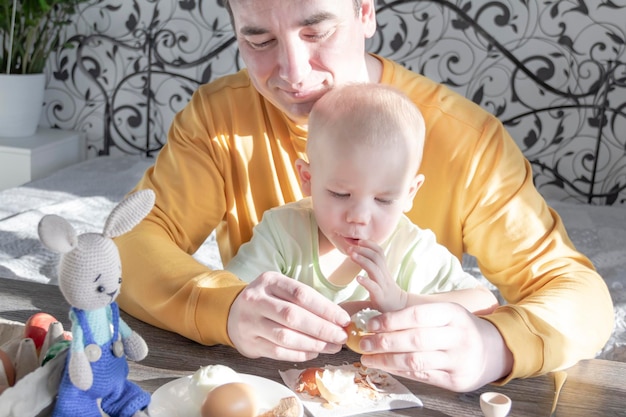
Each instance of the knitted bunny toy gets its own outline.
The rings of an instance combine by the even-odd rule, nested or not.
[[[129,370],[126,358],[136,361],[144,359],[149,351],[145,341],[122,320],[115,300],[119,293],[121,285],[121,262],[117,248],[112,239],[129,231],[147,215],[154,205],[155,197],[153,190],[142,190],[128,196],[112,210],[105,223],[103,234],[87,233],[79,235],[64,218],[54,215],[46,215],[40,221],[38,230],[40,239],[49,249],[63,254],[59,267],[59,288],[71,307],[70,312],[73,338],[52,416],[101,417],[100,408],[111,417],[136,417],[148,415],[146,410],[151,395],[127,379]]]

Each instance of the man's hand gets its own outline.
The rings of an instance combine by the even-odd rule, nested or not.
[[[343,327],[348,325],[350,320],[348,313],[312,288],[293,279],[276,272],[265,272],[249,284],[238,296],[231,307],[228,320],[228,334],[236,349],[243,355],[249,357],[266,357],[281,360],[298,362],[310,360],[322,353],[337,353],[346,341],[347,337]]]
[[[391,373],[454,391],[462,392],[471,391],[508,375],[513,365],[512,355],[497,329],[491,323],[472,314],[456,303],[435,303],[417,305],[398,311],[385,313],[370,320],[367,329],[377,334],[364,337],[361,346],[366,353],[361,359],[363,365],[387,371]]]

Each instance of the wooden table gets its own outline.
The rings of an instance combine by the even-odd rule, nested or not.
[[[124,320],[147,341],[150,351],[148,357],[139,363],[130,362],[131,367],[130,378],[147,391],[153,392],[162,385],[176,378],[194,373],[201,365],[220,364],[229,366],[238,372],[257,375],[283,383],[277,370],[357,362],[360,358],[357,354],[345,349],[334,355],[325,355],[307,363],[289,363],[266,359],[251,359],[241,356],[235,349],[224,346],[205,347],[175,334],[154,327],[123,314]],[[455,393],[402,378],[397,378],[423,401],[425,407],[366,414],[372,416],[483,416],[479,404],[479,395],[486,391],[496,391],[508,395],[514,402],[509,416],[549,416],[554,394],[553,378],[550,374],[536,378],[515,380],[504,386],[487,386],[472,393]],[[561,392],[556,415],[569,417],[608,416],[626,416],[626,363],[594,359],[585,361],[567,370],[568,378]],[[56,316],[69,330],[70,324],[68,316],[69,307],[56,286],[0,278],[0,317],[11,320],[25,322],[30,315],[38,311],[44,311]]]

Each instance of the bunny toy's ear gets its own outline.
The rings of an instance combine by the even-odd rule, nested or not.
[[[150,212],[154,205],[155,201],[155,193],[149,189],[145,189],[133,193],[129,195],[112,210],[105,223],[104,227],[103,236],[111,238],[119,236],[129,231],[134,227]]]
[[[69,252],[77,246],[77,233],[67,220],[57,215],[45,215],[40,221],[38,227],[38,232],[41,242],[48,248],[59,253],[65,253]]]

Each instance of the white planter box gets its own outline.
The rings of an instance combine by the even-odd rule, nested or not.
[[[36,179],[44,177],[60,169],[84,160],[86,156],[86,148],[83,138],[79,132],[40,128],[34,135],[27,137],[0,137],[0,189],[17,186]]]
[[[36,131],[41,116],[45,90],[45,85],[46,81],[45,74],[0,74],[0,136],[12,136],[27,137],[33,135]]]

